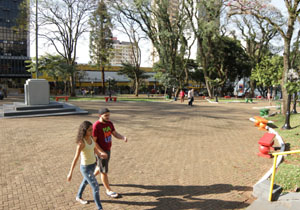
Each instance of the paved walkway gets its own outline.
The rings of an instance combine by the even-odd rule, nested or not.
[[[75,201],[75,196],[82,178],[77,164],[71,184],[66,182],[66,177],[74,155],[76,145],[74,141],[79,124],[86,119],[94,123],[98,118],[98,108],[107,106],[111,111],[111,118],[118,132],[126,135],[129,139],[128,144],[116,139],[113,140],[112,155],[110,171],[110,181],[113,189],[123,195],[118,199],[111,199],[106,196],[102,184],[100,187],[102,204],[105,210],[178,210],[201,209],[207,210],[230,209],[246,209],[253,200],[251,196],[253,186],[271,166],[273,160],[262,158],[256,155],[258,151],[257,141],[265,133],[255,128],[248,118],[258,114],[258,110],[252,109],[253,106],[264,106],[260,104],[242,104],[238,103],[222,104],[213,104],[203,101],[196,101],[195,106],[191,107],[179,102],[154,103],[136,102],[70,102],[82,108],[89,111],[90,115],[10,119],[0,119],[0,209],[34,209],[39,210],[50,209],[95,209],[94,202],[84,206]],[[93,201],[91,190],[88,186],[83,198]]]

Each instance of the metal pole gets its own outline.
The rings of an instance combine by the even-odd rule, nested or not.
[[[36,70],[36,79],[38,79],[38,0],[36,0],[36,68],[35,66]]]
[[[276,155],[272,154],[274,155],[273,168],[271,179],[270,190],[269,195],[269,199],[267,200],[272,201],[272,197],[273,189],[275,174],[276,167],[277,157],[279,155],[275,154]]]
[[[293,114],[297,114],[296,106],[297,104],[297,92],[294,93],[293,104],[293,108],[292,112]]]

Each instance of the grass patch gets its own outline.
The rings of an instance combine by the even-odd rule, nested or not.
[[[295,188],[300,187],[300,154],[293,154],[285,157],[283,162],[280,165],[277,170],[275,178],[275,182],[281,186],[284,191],[293,191]],[[295,150],[300,150],[300,114],[292,114],[290,117],[290,124],[292,128],[291,130],[282,130],[281,128],[285,122],[285,117],[282,115],[275,115],[274,117],[270,117],[267,119],[273,121],[278,128],[275,129],[282,138],[286,145],[286,151]]]
[[[288,164],[286,163],[282,163],[279,167],[278,172],[277,170],[275,178],[276,183],[280,185],[284,190],[285,191],[292,191],[298,187],[299,185],[300,187],[300,169],[299,165]]]
[[[219,98],[217,99],[221,102],[246,102],[246,99],[240,98],[233,98],[229,99],[223,98]],[[254,98],[252,102],[257,102]],[[210,99],[213,101],[215,101],[215,97],[214,99]],[[248,102],[249,103],[251,103],[249,99]]]
[[[143,97],[127,97],[117,96],[117,101],[146,101],[151,102],[162,101],[166,101],[166,99],[165,98],[151,97],[147,98]],[[93,97],[69,97],[69,101],[89,101],[100,100],[104,101],[106,99],[102,96],[97,96]],[[55,100],[55,97],[50,97],[50,100]],[[61,101],[64,101],[64,99],[61,99]]]

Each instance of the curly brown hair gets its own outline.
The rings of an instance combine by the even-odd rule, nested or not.
[[[92,123],[88,121],[84,121],[84,123],[83,121],[79,127],[77,136],[76,141],[76,143],[79,143],[82,139],[83,141],[84,136],[85,136],[88,129],[92,124]]]

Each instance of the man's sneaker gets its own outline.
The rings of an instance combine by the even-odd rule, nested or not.
[[[76,197],[76,201],[80,202],[82,205],[83,203],[83,205],[88,203],[89,202],[78,197]]]

